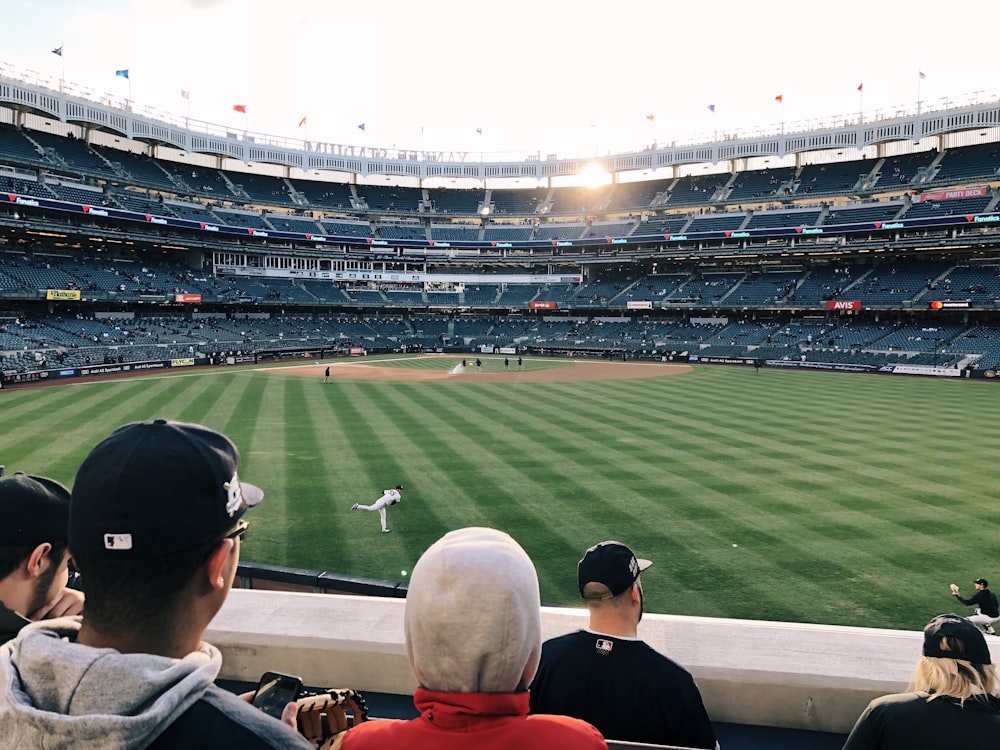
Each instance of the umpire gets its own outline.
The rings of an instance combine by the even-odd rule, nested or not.
[[[699,691],[690,672],[638,639],[637,627],[643,613],[643,592],[639,574],[651,565],[650,561],[637,559],[630,548],[618,542],[608,540],[589,549],[578,564],[578,585],[590,615],[589,628],[548,640],[543,645],[539,669],[530,689],[530,712],[560,714],[581,718],[595,726],[610,740],[712,749],[719,747]]]

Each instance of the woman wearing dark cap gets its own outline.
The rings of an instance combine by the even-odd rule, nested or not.
[[[954,747],[996,747],[1000,736],[1000,685],[983,632],[968,620],[952,613],[934,617],[924,630],[923,652],[910,684],[913,692],[883,696],[871,702],[858,720],[844,746],[844,750],[937,750]]]

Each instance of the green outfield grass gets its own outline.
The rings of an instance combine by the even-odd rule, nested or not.
[[[13,470],[50,475],[71,485],[76,468],[92,446],[121,423],[159,417],[200,422],[230,434],[243,453],[241,476],[267,492],[245,540],[243,559],[401,581],[424,549],[448,529],[484,524],[507,531],[527,549],[538,569],[544,603],[577,605],[575,566],[586,547],[604,539],[618,538],[655,563],[644,576],[648,612],[918,629],[939,612],[968,612],[948,594],[948,582],[958,582],[969,596],[975,577],[998,578],[995,469],[1000,447],[1000,390],[992,383],[701,366],[690,374],[652,379],[564,383],[388,382],[334,381],[245,368],[0,392],[0,463]],[[390,535],[379,534],[377,514],[350,511],[351,503],[371,501],[397,482],[406,486],[403,502],[389,510]],[[449,368],[457,359],[385,362],[386,366]],[[524,367],[564,365],[561,361],[527,359]]]

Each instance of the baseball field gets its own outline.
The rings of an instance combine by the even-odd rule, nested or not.
[[[201,370],[0,392],[0,465],[72,483],[76,468],[93,445],[122,423],[159,417],[204,423],[231,436],[243,453],[242,478],[265,489],[265,501],[251,512],[243,559],[404,582],[420,553],[447,530],[476,524],[507,530],[528,551],[538,568],[543,603],[577,605],[575,566],[587,546],[606,539],[620,539],[655,564],[643,577],[647,612],[917,629],[939,612],[970,613],[949,595],[948,584],[955,581],[969,597],[974,577],[999,578],[996,475],[1000,444],[1000,390],[991,382],[786,371],[718,366],[697,367],[530,359],[504,367],[503,358],[483,357],[483,367],[453,372],[461,356],[394,357],[299,365]],[[352,502],[370,503],[395,484],[404,485],[403,501],[388,509],[389,534],[380,534],[377,514],[350,510]],[[322,382],[325,364],[331,364],[331,383]]]

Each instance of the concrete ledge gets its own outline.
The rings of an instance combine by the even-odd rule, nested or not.
[[[716,721],[838,733],[848,732],[867,703],[876,696],[904,690],[920,655],[923,634],[916,632],[788,623],[646,614],[640,626],[640,637],[690,670],[698,682],[711,718]],[[298,674],[309,684],[410,695],[416,687],[406,658],[402,624],[405,599],[240,590],[234,590],[205,637],[224,652],[222,678],[255,682],[264,671],[277,670]],[[586,610],[542,607],[543,639],[585,627]],[[1000,643],[989,642],[995,659],[1000,658]]]

